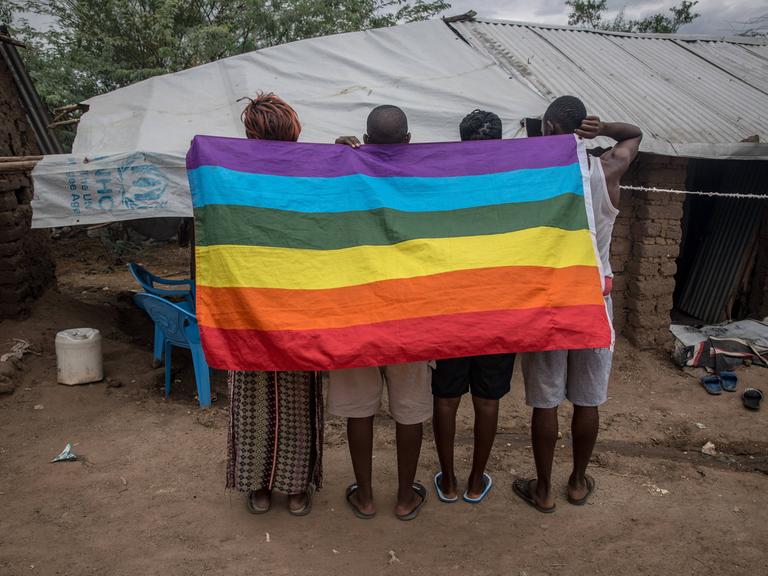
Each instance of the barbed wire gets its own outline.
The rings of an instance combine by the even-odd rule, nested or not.
[[[691,195],[740,199],[751,199],[768,200],[768,194],[763,195],[748,193],[731,193],[681,190],[651,187],[628,185],[621,185],[620,189],[625,190],[645,192],[652,192]]]

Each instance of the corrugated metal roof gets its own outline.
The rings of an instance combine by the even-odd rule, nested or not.
[[[763,41],[749,39],[674,35],[613,33],[568,27],[485,20],[471,20],[451,23],[451,27],[472,46],[491,57],[511,75],[526,82],[549,101],[562,94],[573,94],[584,100],[590,110],[606,120],[633,122],[645,132],[642,151],[669,155],[712,158],[768,158],[768,45]],[[741,144],[743,139],[759,136],[760,144]]]

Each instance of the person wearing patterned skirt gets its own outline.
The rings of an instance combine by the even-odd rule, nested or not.
[[[288,495],[288,508],[291,515],[302,516],[310,512],[314,490],[321,487],[322,473],[323,411],[322,386],[317,372],[254,372],[235,371],[229,373],[230,413],[228,449],[227,488],[247,493],[247,508],[254,513],[264,513],[270,509],[272,492],[277,491]],[[271,140],[297,141],[301,129],[297,114],[288,104],[273,94],[260,94],[246,106],[242,116],[248,138]]]

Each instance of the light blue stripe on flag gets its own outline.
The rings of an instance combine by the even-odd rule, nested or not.
[[[446,211],[492,205],[545,200],[565,194],[583,195],[583,186],[579,163],[564,166],[535,169],[522,169],[509,172],[470,176],[448,177],[400,177],[378,178],[360,174],[329,178],[281,176],[246,173],[215,166],[201,166],[188,172],[195,208],[215,204],[247,206],[310,213],[326,213],[360,211],[387,208],[407,212]]]

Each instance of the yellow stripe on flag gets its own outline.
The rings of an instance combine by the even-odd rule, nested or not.
[[[197,246],[196,251],[196,282],[201,285],[216,287],[241,287],[303,289],[319,289],[336,288],[398,278],[410,278],[460,270],[506,266],[540,266],[558,268],[573,266],[597,266],[589,230],[568,231],[556,228],[538,227],[503,234],[414,240],[386,246],[362,246],[333,250],[315,250],[274,247],[231,245]]]

